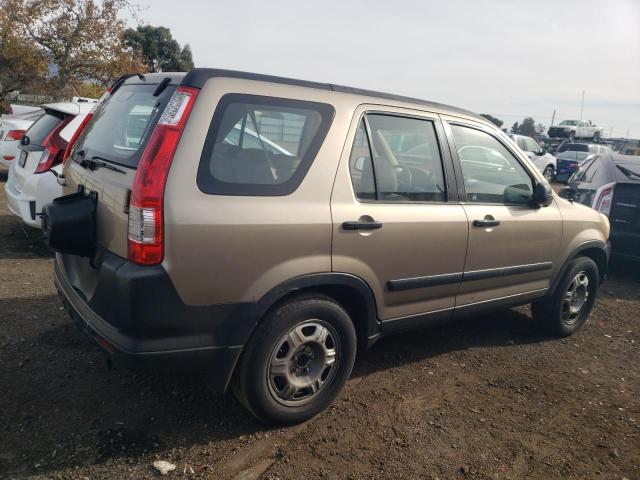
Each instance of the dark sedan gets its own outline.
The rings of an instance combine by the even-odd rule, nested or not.
[[[610,240],[612,245],[612,254],[640,260],[640,156],[608,155],[592,155],[569,180],[569,186],[562,189],[559,193],[561,197],[587,205],[608,216],[611,224]]]
[[[556,171],[555,180],[558,182],[566,182],[579,167],[597,155],[587,151],[565,151],[556,155]]]

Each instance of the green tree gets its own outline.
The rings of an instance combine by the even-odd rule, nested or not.
[[[185,45],[181,50],[180,44],[173,38],[169,29],[165,27],[144,26],[140,25],[135,29],[126,29],[124,36],[126,44],[131,48],[135,55],[139,56],[152,72],[175,71],[187,71],[194,68],[192,53],[189,45]]]
[[[503,121],[489,114],[481,114],[479,115],[485,118],[491,122],[499,128],[503,126],[502,125],[505,123]]]
[[[19,3],[0,0],[0,103],[2,103],[8,94],[17,90],[27,91],[31,88],[36,88],[47,72],[47,63],[44,53],[31,42],[17,31],[15,24],[21,13]]]
[[[514,134],[518,134],[519,132],[520,127],[518,122],[516,122],[512,125],[511,129],[511,133]]]
[[[142,63],[134,57],[124,43],[124,21],[119,18],[123,10],[133,9],[128,0],[0,0],[0,10],[9,8],[14,12],[13,25],[17,36],[24,38],[31,46],[41,53],[49,64],[58,72],[47,79],[53,95],[59,95],[67,87],[90,81],[105,85],[122,74],[133,71],[141,71],[144,67]]]
[[[532,137],[536,137],[537,133],[535,120],[531,117],[526,117],[519,126],[518,133],[522,135]]]

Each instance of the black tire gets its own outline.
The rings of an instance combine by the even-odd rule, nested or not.
[[[592,309],[596,299],[599,286],[599,272],[596,263],[588,257],[579,256],[572,260],[557,287],[553,296],[532,304],[532,312],[534,320],[555,336],[567,337],[578,331],[586,321]],[[588,294],[586,300],[582,303],[578,313],[574,313],[572,318],[572,308],[577,308],[578,301],[575,305],[571,303],[577,299],[574,294],[570,303],[568,295],[581,273],[588,279],[588,286],[584,287]]]
[[[543,174],[543,175],[549,182],[550,183],[554,180],[555,176],[555,169],[550,165],[544,169]]]
[[[575,132],[573,131],[571,131],[568,136],[569,142],[574,142],[575,140]]]
[[[245,348],[234,375],[232,386],[234,393],[242,405],[261,421],[273,424],[295,424],[310,419],[328,407],[334,400],[350,376],[354,364],[357,346],[355,328],[347,312],[331,298],[321,295],[306,295],[293,298],[277,306],[260,322]],[[296,382],[302,379],[302,383],[312,377],[317,379],[313,383],[316,392],[310,395],[311,386],[300,388],[295,395],[310,394],[306,399],[290,398],[286,400],[279,390],[279,383],[284,385],[283,390],[294,387],[289,378]],[[286,362],[286,374],[273,376],[272,363]],[[303,343],[315,335],[320,335],[325,329],[327,333],[324,342]],[[334,351],[335,359],[333,366],[328,366],[319,357],[330,358],[329,351]],[[297,372],[301,363],[296,363],[303,357],[309,360],[305,372]],[[296,337],[297,346],[289,341],[294,332],[304,337]],[[316,377],[321,368],[329,369],[327,374],[324,370]],[[309,348],[308,357],[301,351]],[[317,355],[313,355],[315,348],[319,349]],[[295,366],[296,374],[290,369]],[[315,382],[322,382],[321,387]],[[325,380],[320,379],[326,374]]]
[[[600,132],[595,132],[593,137],[593,141],[594,143],[598,143],[600,142],[601,134]]]

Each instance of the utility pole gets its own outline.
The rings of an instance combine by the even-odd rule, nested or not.
[[[580,119],[578,120],[582,121],[583,113],[584,102],[585,94],[585,90],[583,90],[582,95],[581,107],[580,114]]]
[[[553,112],[551,123],[550,125],[553,126],[555,123],[556,109],[554,109]]]

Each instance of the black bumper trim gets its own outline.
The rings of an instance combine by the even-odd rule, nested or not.
[[[212,335],[202,333],[151,338],[139,337],[128,334],[110,324],[97,314],[67,279],[58,259],[56,259],[54,271],[54,282],[64,306],[79,327],[101,346],[114,362],[132,366],[158,366],[203,371],[207,376],[207,382],[212,389],[221,392],[225,390],[230,380],[237,361],[242,351],[243,345],[220,345],[212,344]]]

